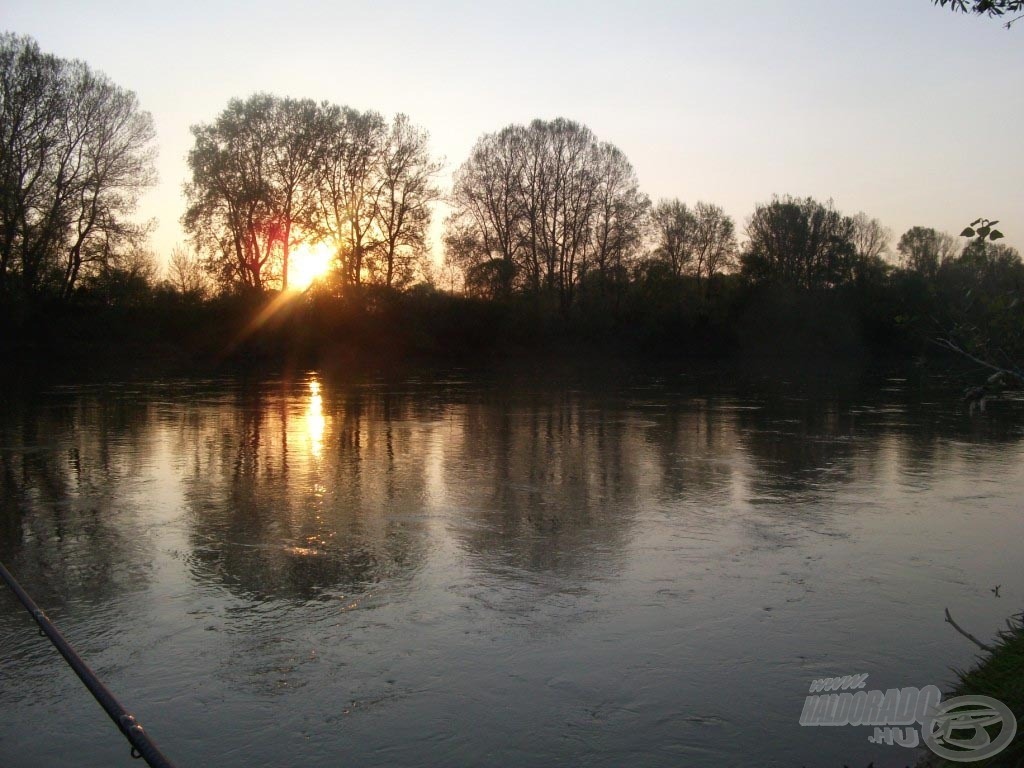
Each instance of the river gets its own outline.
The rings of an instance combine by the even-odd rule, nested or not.
[[[870,727],[804,728],[797,722],[812,679],[867,672],[869,688],[951,684],[953,667],[971,666],[977,649],[942,620],[944,608],[978,637],[990,637],[1024,602],[1020,544],[1024,539],[1024,401],[1005,397],[971,413],[958,399],[964,380],[903,373],[742,376],[722,371],[639,374],[613,370],[597,375],[472,376],[458,371],[390,379],[326,377],[315,371],[282,377],[44,387],[5,396],[0,434],[0,558],[173,761],[184,766],[814,766],[911,765],[917,756],[901,747],[869,744]],[[127,744],[6,589],[0,595],[0,763],[8,768],[133,765]]]

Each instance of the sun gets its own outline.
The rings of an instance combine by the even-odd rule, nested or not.
[[[328,273],[331,267],[333,254],[331,247],[324,242],[314,244],[302,244],[292,249],[289,255],[288,286],[289,290],[303,291],[309,287],[315,280],[324,276]]]

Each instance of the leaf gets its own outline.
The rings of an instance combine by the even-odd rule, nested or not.
[[[979,237],[983,239],[990,234],[990,226],[984,226],[977,229],[977,233]]]
[[[989,239],[993,241],[1004,237],[1003,233],[998,230],[994,230],[989,234]]]
[[[987,222],[988,226],[993,227],[1000,222],[997,220],[994,221],[991,221]]]
[[[972,222],[970,226],[972,227],[978,225],[982,220],[980,217]]]
[[[975,234],[975,230],[971,227],[966,227],[960,234],[961,237],[973,237]]]

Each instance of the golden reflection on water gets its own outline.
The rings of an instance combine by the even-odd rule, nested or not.
[[[310,398],[306,413],[306,428],[310,444],[310,452],[313,458],[319,459],[322,453],[325,428],[325,418],[323,412],[323,404],[320,392],[320,383],[314,379],[309,383],[310,393]]]

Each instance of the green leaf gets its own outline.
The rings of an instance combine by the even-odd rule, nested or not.
[[[984,226],[977,229],[977,233],[979,237],[983,239],[990,234],[990,226]]]
[[[972,227],[978,225],[982,220],[980,217],[972,222],[970,226]]]
[[[993,241],[1004,237],[1003,233],[998,230],[994,230],[989,234],[989,239]]]
[[[975,230],[971,227],[966,227],[960,234],[961,237],[973,237],[975,234]]]
[[[988,226],[993,227],[1000,222],[997,221],[999,220],[994,220],[996,221],[991,221],[987,222]]]

